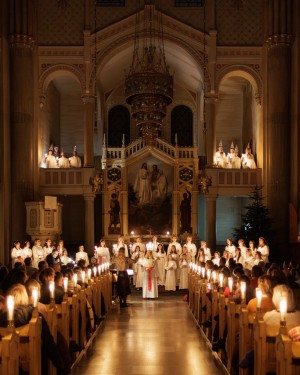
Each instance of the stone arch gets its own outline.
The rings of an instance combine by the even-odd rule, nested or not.
[[[41,75],[39,80],[40,103],[42,106],[45,100],[47,89],[50,83],[54,79],[58,77],[65,76],[69,76],[75,79],[79,84],[81,89],[82,97],[84,94],[84,90],[85,84],[84,86],[85,81],[83,71],[83,66],[77,67],[71,65],[67,65],[57,64],[50,67],[45,67],[45,69]]]
[[[227,65],[223,67],[218,65],[217,64],[216,84],[216,88],[218,93],[221,81],[225,78],[229,78],[235,76],[243,77],[245,79],[250,82],[250,83],[253,88],[255,93],[255,97],[257,104],[261,105],[262,93],[262,78],[259,72],[260,67],[257,63],[252,66],[246,65]]]

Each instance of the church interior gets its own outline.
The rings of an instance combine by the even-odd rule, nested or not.
[[[299,130],[300,92],[300,3],[295,0],[3,0],[0,4],[0,245],[0,264],[12,269],[21,256],[11,256],[26,242],[35,247],[50,241],[55,248],[62,240],[61,257],[66,247],[72,260],[79,247],[84,248],[94,281],[85,274],[81,296],[71,302],[88,301],[95,316],[95,326],[90,336],[71,326],[76,338],[67,332],[62,334],[80,348],[91,345],[101,328],[103,316],[113,311],[114,320],[105,324],[116,330],[128,312],[118,315],[111,301],[115,291],[111,288],[112,276],[106,268],[93,271],[92,262],[103,239],[113,257],[121,237],[128,246],[127,259],[139,238],[152,251],[154,237],[167,250],[175,237],[182,247],[190,237],[199,249],[204,241],[211,250],[212,259],[215,252],[223,253],[228,238],[233,238],[235,228],[241,227],[255,189],[259,189],[262,203],[269,213],[272,225],[266,238],[269,248],[266,263],[288,261],[298,265],[293,272],[297,284],[300,260],[300,134]],[[251,374],[250,370],[233,369],[234,333],[239,331],[239,319],[251,319],[245,312],[245,296],[236,308],[230,290],[226,298],[226,310],[234,319],[230,321],[220,313],[225,306],[223,285],[192,265],[202,266],[209,258],[201,258],[198,251],[189,260],[187,293],[188,315],[193,317],[193,324],[184,328],[196,343],[194,321],[201,329],[202,343],[208,351],[204,355],[220,364],[214,373]],[[259,341],[255,327],[251,332],[244,327],[245,345],[238,348],[244,354],[251,349],[251,339],[255,340],[255,374],[265,374],[257,364]],[[211,353],[216,328],[219,332],[218,343],[228,334],[227,359]],[[164,364],[158,363],[152,370],[142,365],[127,370],[133,374],[163,373]],[[78,373],[93,374],[83,366],[98,367],[77,355]],[[287,373],[274,356],[271,368],[278,374]],[[157,301],[152,313],[170,302],[167,292],[161,302]],[[137,306],[141,314],[148,314],[152,300]],[[172,327],[181,323],[178,317],[167,311]],[[43,363],[36,368],[30,364],[29,374],[43,373]],[[128,356],[135,339],[128,338],[125,352]],[[148,332],[151,339],[160,328],[153,320],[153,329]],[[132,297],[132,306],[141,301],[136,290]],[[192,364],[188,371],[199,370],[199,364]],[[48,373],[61,373],[51,365]],[[136,321],[135,328],[138,332],[143,322]],[[188,320],[184,308],[178,314]],[[224,272],[226,283],[233,276]],[[65,324],[58,319],[57,330]],[[63,304],[58,313],[63,317]],[[81,317],[88,321],[85,310]],[[259,237],[253,239],[258,247]],[[147,341],[147,334],[140,337]]]

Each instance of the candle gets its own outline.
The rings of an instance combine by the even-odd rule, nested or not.
[[[245,298],[246,288],[246,283],[245,281],[241,281],[240,284],[241,296],[242,302],[246,303],[245,302]]]
[[[97,268],[95,265],[93,268],[94,277],[98,276],[97,275]]]
[[[224,276],[221,272],[219,275],[219,285],[222,289],[223,288],[223,284]]]
[[[50,295],[50,299],[54,299],[54,281],[50,281],[49,284]]]
[[[218,272],[214,271],[212,273],[212,278],[214,283],[216,283],[217,279],[217,273]]]
[[[231,294],[233,290],[233,279],[234,278],[230,277],[228,279],[229,290]]]
[[[77,275],[76,272],[73,276],[74,285],[74,289],[76,289],[77,283]]]
[[[207,271],[207,280],[210,281],[211,274],[211,270],[209,268]]]
[[[37,307],[38,297],[38,288],[36,287],[35,286],[32,290],[33,306],[35,308]]]
[[[205,277],[205,267],[202,267],[201,272],[203,280]]]
[[[85,271],[82,271],[81,274],[82,284],[86,283],[85,282]]]
[[[261,308],[262,294],[262,290],[260,288],[256,288],[256,295],[257,305],[257,309],[260,310]]]
[[[280,302],[280,319],[283,323],[285,320],[285,316],[287,312],[287,302],[286,298],[282,298]]]
[[[98,267],[98,274],[101,275],[102,268],[100,264]]]
[[[7,295],[7,303],[8,317],[8,321],[13,321],[14,311],[14,297],[9,295],[8,297]]]
[[[68,278],[66,277],[65,276],[63,280],[64,288],[64,292],[67,293],[68,291]]]
[[[198,268],[198,273],[200,276],[201,271],[201,267],[200,266],[196,267]]]
[[[87,273],[88,277],[88,281],[89,280],[91,279],[91,275],[92,271],[91,269],[88,269]]]

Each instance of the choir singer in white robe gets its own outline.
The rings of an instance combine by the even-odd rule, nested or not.
[[[158,297],[158,292],[157,277],[155,267],[155,261],[152,250],[148,250],[143,260],[142,264],[144,268],[143,291],[143,298],[153,299]]]

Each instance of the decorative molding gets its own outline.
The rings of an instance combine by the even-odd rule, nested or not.
[[[256,103],[261,104],[262,93],[263,87],[262,82],[262,78],[260,70],[261,69],[260,64],[245,64],[241,65],[229,64],[217,64],[216,67],[216,87],[217,91],[218,91],[220,83],[224,76],[231,72],[237,71],[241,71],[246,73],[250,75],[253,79],[256,85],[257,86],[253,88],[257,91],[255,93]]]

